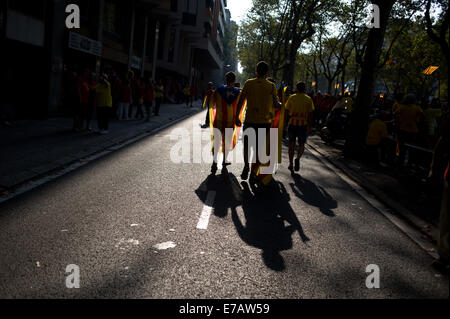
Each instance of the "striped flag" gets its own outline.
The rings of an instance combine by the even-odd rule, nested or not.
[[[284,130],[285,114],[285,106],[287,99],[287,86],[282,91],[282,106],[276,113],[274,118],[272,122],[271,129],[278,128],[278,164],[282,164],[282,146]],[[261,167],[265,166],[268,167],[270,163],[260,164],[258,168],[256,174],[258,178],[263,185],[268,185],[271,181],[273,177],[273,174],[263,174],[259,171],[261,171]],[[270,131],[266,137],[267,145],[267,149],[270,150]]]
[[[210,119],[211,139],[213,144],[212,151],[214,153],[214,128],[221,128],[222,134],[223,134],[222,139],[225,140],[225,128],[233,128],[233,134],[231,144],[228,150],[231,151],[234,149],[237,144],[241,128],[235,125],[235,118],[240,95],[237,96],[231,104],[228,104],[218,91],[216,91],[212,99],[210,99],[209,107],[210,111],[209,113]],[[245,101],[239,116],[242,123],[245,115],[247,102]],[[223,152],[222,147],[218,152]]]

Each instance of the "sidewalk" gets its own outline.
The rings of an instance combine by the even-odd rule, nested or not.
[[[183,104],[170,104],[162,105],[159,117],[152,116],[150,123],[142,120],[120,121],[113,119],[110,123],[110,133],[106,135],[90,132],[72,133],[72,118],[54,118],[42,121],[22,121],[10,126],[0,126],[0,185],[0,193],[7,193],[24,183],[38,178],[56,170],[66,167],[72,163],[126,141],[144,133],[148,133],[158,128],[177,120],[202,111],[200,102],[196,101],[193,108],[188,108]],[[97,122],[92,121],[93,129],[97,128]]]
[[[308,141],[308,145],[318,152],[334,165],[343,171],[360,185],[399,215],[417,228],[421,230],[423,234],[435,242],[438,235],[438,231],[437,226],[439,222],[439,217],[442,191],[429,185],[423,181],[423,176],[406,171],[401,171],[395,168],[390,167],[384,168],[374,168],[356,161],[344,158],[343,153],[343,148],[338,145],[329,145],[323,142],[319,136],[313,134]]]

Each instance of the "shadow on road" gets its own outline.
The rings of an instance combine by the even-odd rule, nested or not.
[[[226,218],[229,209],[236,210],[236,207],[240,206],[242,202],[242,190],[236,177],[232,174],[228,173],[228,174],[215,175],[211,174],[207,178],[199,187],[195,192],[202,202],[205,203],[208,193],[212,191],[216,192],[214,203],[214,215],[221,218]]]
[[[305,234],[301,225],[289,203],[290,197],[282,183],[277,182],[273,182],[269,187],[254,194],[252,193],[248,184],[244,181],[242,184],[243,189],[242,204],[245,220],[245,225],[241,220],[236,211],[233,211],[232,218],[237,231],[242,240],[251,246],[262,249],[262,257],[265,264],[268,268],[277,271],[281,271],[285,269],[284,259],[279,252],[291,249],[293,244],[292,237],[292,233],[298,232],[303,242],[309,241],[309,239]],[[289,227],[285,225],[285,221],[289,223]]]
[[[326,190],[312,182],[296,174],[293,176],[295,183],[291,183],[291,187],[295,195],[307,204],[311,206],[318,207],[321,212],[325,215],[330,217],[334,217],[335,213],[331,210],[338,208],[338,204],[336,200],[332,198],[330,194]]]
[[[214,215],[220,218],[226,217],[229,209],[231,210],[232,218],[238,234],[243,241],[249,245],[262,250],[262,257],[266,266],[275,271],[281,271],[285,269],[285,264],[280,252],[291,249],[293,245],[292,234],[298,232],[303,243],[309,241],[297,217],[290,204],[290,197],[282,183],[274,182],[266,188],[252,192],[247,182],[239,184],[237,178],[231,173],[216,176],[210,175],[195,192],[204,203],[209,191],[216,191],[216,196],[214,207]],[[245,220],[241,220],[237,211],[237,206],[242,206]],[[286,227],[285,222],[289,223]]]

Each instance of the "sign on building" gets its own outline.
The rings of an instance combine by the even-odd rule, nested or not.
[[[140,70],[142,66],[142,58],[138,57],[133,55],[131,59],[130,67],[136,69]]]
[[[102,53],[102,42],[93,40],[73,32],[69,32],[69,48],[80,51],[97,56],[101,57]]]

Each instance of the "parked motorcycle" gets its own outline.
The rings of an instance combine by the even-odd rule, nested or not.
[[[345,139],[347,128],[349,124],[350,118],[351,109],[353,102],[350,98],[343,98],[341,101],[337,102],[326,118],[325,124],[320,131],[320,135],[323,141],[327,143],[331,143],[337,139]]]

